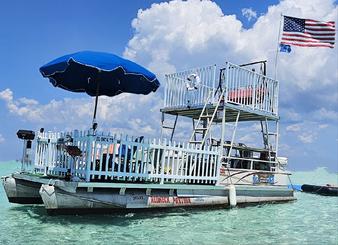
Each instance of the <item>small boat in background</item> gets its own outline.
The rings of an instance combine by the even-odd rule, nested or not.
[[[301,186],[302,191],[305,192],[322,195],[329,196],[338,196],[338,187],[333,186],[329,185],[324,186],[310,185],[305,184]]]

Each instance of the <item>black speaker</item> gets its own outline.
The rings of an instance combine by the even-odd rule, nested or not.
[[[17,135],[17,136],[19,139],[30,140],[34,140],[35,136],[35,132],[30,130],[18,130]]]

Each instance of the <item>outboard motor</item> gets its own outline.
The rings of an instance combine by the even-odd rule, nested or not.
[[[35,132],[30,130],[18,130],[17,135],[18,138],[23,140],[24,141],[22,157],[21,163],[22,161],[21,171],[25,171],[27,170],[26,167],[31,166],[32,162],[31,156],[32,154],[32,140],[34,140],[35,136]]]

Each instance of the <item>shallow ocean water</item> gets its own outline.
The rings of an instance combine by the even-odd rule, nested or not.
[[[297,192],[296,196],[298,200],[293,202],[281,204],[269,204],[230,209],[176,209],[169,212],[159,211],[104,215],[48,216],[42,206],[29,206],[17,205],[8,203],[3,187],[0,186],[0,244],[105,244],[338,244],[338,197],[327,197]],[[293,175],[292,180],[294,184],[310,183],[315,184],[324,184],[328,183],[337,184],[338,178],[337,174],[328,173],[323,167],[311,172],[298,172]],[[14,162],[0,163],[0,176],[8,174],[18,169],[19,165]]]

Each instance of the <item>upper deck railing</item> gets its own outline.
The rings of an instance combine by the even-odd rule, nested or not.
[[[203,106],[208,98],[210,91],[215,92],[217,88],[216,79],[216,65],[192,69],[185,71],[166,75],[166,81],[164,99],[164,108],[185,108],[189,106]]]
[[[164,110],[172,110],[196,107],[202,107],[206,103],[214,104],[218,99],[218,92],[221,88],[225,90],[224,97],[224,102],[241,106],[244,110],[246,108],[254,111],[258,111],[274,115],[278,115],[278,96],[279,82],[263,75],[239,66],[227,62],[224,68],[223,67],[218,74],[215,66],[211,66],[193,69],[187,71],[166,75],[166,79],[164,105]],[[209,93],[212,91],[213,97],[207,101]]]
[[[238,104],[251,109],[261,111],[275,115],[278,115],[278,93],[279,85],[278,81],[272,79],[268,77],[245,68],[227,62],[225,67],[221,71],[221,85],[222,89],[226,89],[226,101],[231,103]]]

